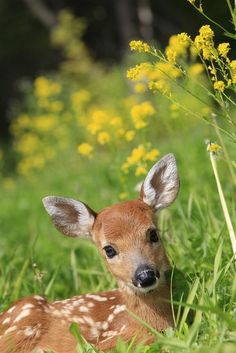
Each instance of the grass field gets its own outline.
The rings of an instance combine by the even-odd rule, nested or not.
[[[166,95],[143,92],[136,98],[125,76],[125,70],[123,66],[102,77],[99,88],[93,81],[86,87],[81,80],[79,89],[90,91],[91,98],[86,108],[79,106],[80,112],[69,108],[68,85],[61,89],[59,98],[46,97],[52,103],[60,100],[71,114],[72,118],[59,111],[54,111],[53,119],[58,119],[52,128],[30,125],[25,127],[23,118],[13,125],[14,142],[13,146],[19,154],[9,153],[9,160],[5,162],[5,173],[2,178],[0,216],[0,311],[4,310],[15,299],[35,293],[44,295],[50,300],[66,298],[81,293],[104,291],[117,285],[110,276],[94,245],[88,241],[65,238],[54,229],[42,205],[41,199],[47,195],[63,195],[84,201],[97,211],[122,199],[137,197],[136,185],[143,180],[145,172],[132,164],[127,173],[122,173],[122,165],[135,147],[142,144],[155,150],[156,156],[143,164],[136,164],[141,168],[149,168],[160,157],[171,151],[176,156],[181,183],[180,195],[174,205],[159,214],[159,223],[163,241],[172,264],[185,276],[184,283],[189,289],[188,298],[175,305],[177,309],[175,328],[158,335],[156,341],[151,347],[138,347],[120,342],[114,352],[177,352],[199,352],[236,353],[236,283],[235,266],[227,228],[221,206],[205,140],[217,141],[220,145],[219,136],[207,119],[199,119],[191,114],[203,110],[202,102],[193,97],[204,97],[204,92],[191,81],[184,80],[185,90],[178,86],[173,88],[180,107],[173,106]],[[115,126],[106,135],[89,135],[86,128],[90,122],[89,117],[93,112],[104,109],[114,116],[122,115],[124,131],[135,130],[135,137],[130,141],[120,136],[111,135],[119,128]],[[235,187],[223,151],[216,160],[223,189],[231,218],[236,228]],[[21,111],[33,121],[47,111],[33,85],[27,85],[25,95],[26,99]],[[150,102],[146,113],[141,112],[137,119],[143,123],[146,114],[151,116],[144,128],[132,128],[132,123],[136,124],[138,120],[130,119],[128,111],[146,100]],[[236,158],[235,142],[224,132],[221,136],[228,152],[232,170],[235,174]],[[93,146],[94,156],[90,158],[89,153],[78,153],[77,146],[88,140],[90,146],[97,137],[99,142]],[[39,155],[44,147],[55,153],[55,157],[41,162]],[[206,104],[221,117],[221,108],[208,95]],[[180,292],[183,282],[174,271],[173,292]],[[34,134],[34,141],[23,149],[18,147],[23,145],[28,131]],[[231,134],[235,128],[219,121],[219,126]],[[35,168],[30,169],[27,163],[33,160],[39,161]],[[207,83],[204,74],[199,78],[201,85]],[[18,162],[18,173],[9,171]],[[190,308],[192,312],[192,323],[187,319]],[[230,113],[235,122],[235,110],[233,106]],[[77,352],[86,352],[89,348],[84,346]],[[195,93],[189,96],[188,89]],[[36,137],[39,145],[35,146]],[[155,108],[153,113],[150,104]],[[129,96],[129,102],[124,102]]]

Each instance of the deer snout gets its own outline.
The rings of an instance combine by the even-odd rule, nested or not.
[[[134,277],[132,281],[133,281],[134,286],[139,287],[145,288],[154,285],[160,276],[159,272],[158,270],[154,271],[154,269],[147,265],[140,265],[135,272]]]

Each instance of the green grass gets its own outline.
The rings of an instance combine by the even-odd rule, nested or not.
[[[159,217],[159,221],[163,240],[170,258],[175,267],[183,273],[189,290],[188,299],[177,298],[178,302],[173,303],[178,309],[176,315],[176,328],[167,330],[163,335],[158,333],[155,343],[150,347],[135,347],[132,342],[128,344],[120,342],[113,351],[118,353],[129,352],[187,352],[207,352],[232,353],[236,351],[236,276],[229,239],[217,193],[214,179],[204,141],[212,132],[203,125],[199,125],[195,130],[187,129],[170,134],[159,140],[158,145],[163,154],[167,152],[174,152],[177,157],[181,182],[181,189],[178,199],[171,208],[162,212]],[[118,195],[121,188],[112,163],[102,164],[95,160],[78,163],[73,159],[66,162],[66,171],[62,161],[55,162],[40,174],[41,175],[30,182],[16,177],[16,187],[12,190],[1,189],[0,224],[0,312],[16,299],[34,293],[46,295],[49,300],[69,297],[80,293],[100,291],[115,287],[115,281],[111,278],[93,244],[85,240],[68,239],[60,235],[53,227],[41,203],[41,198],[48,194],[69,196],[86,201],[95,211],[118,201]],[[218,167],[230,213],[235,227],[235,198],[225,162],[218,160]],[[177,300],[175,292],[180,290],[182,284],[174,274],[173,287],[173,301]],[[78,352],[89,352],[88,346],[79,340],[78,345]],[[131,191],[135,186],[135,179],[131,177],[128,181]],[[192,324],[186,319],[191,311]],[[130,192],[135,198],[135,191]]]

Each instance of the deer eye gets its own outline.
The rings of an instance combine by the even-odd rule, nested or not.
[[[149,239],[151,243],[155,243],[158,242],[159,238],[158,240],[158,237],[156,229],[151,229],[149,233]]]
[[[113,258],[116,254],[117,256],[117,252],[112,246],[108,245],[109,246],[106,246],[103,248],[105,251],[108,258]]]

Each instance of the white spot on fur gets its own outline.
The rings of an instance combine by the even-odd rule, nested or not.
[[[30,315],[31,311],[30,309],[25,309],[27,310],[24,310],[18,315],[14,321],[15,322],[17,322],[26,317]]]
[[[118,332],[117,331],[109,330],[111,331],[107,331],[102,334],[103,337],[112,337],[117,336]]]
[[[124,305],[117,305],[113,312],[114,315],[115,313],[115,315],[120,313],[121,312],[125,311],[126,310],[126,306]]]
[[[27,327],[23,330],[24,335],[28,337],[34,335],[36,331],[36,328],[34,328],[29,326]]]
[[[99,329],[98,331],[97,327],[93,327],[95,326],[91,327],[90,332],[91,336],[94,337],[94,338],[99,336]]]
[[[12,313],[16,307],[17,306],[15,306],[11,307],[10,309],[8,309],[7,313]]]
[[[3,320],[2,324],[8,324],[11,320],[10,316],[9,318],[8,316],[7,318]]]
[[[30,304],[26,304],[21,308],[22,310],[34,308],[34,305],[29,303]]]
[[[107,301],[107,297],[105,297],[97,295],[91,294],[87,294],[86,297],[92,299],[96,301],[101,302]]]
[[[38,301],[45,301],[45,299],[43,297],[36,295],[32,297]]]
[[[12,332],[16,330],[17,328],[17,326],[13,326],[11,327],[5,331],[4,335],[8,335],[7,334]]]
[[[103,330],[107,330],[109,326],[109,323],[105,321],[105,322],[102,323],[102,328]]]
[[[80,312],[89,312],[89,311],[88,307],[84,306],[80,306],[79,309]]]
[[[76,323],[80,324],[84,324],[85,323],[84,319],[79,317],[74,316],[70,318],[70,321]]]
[[[56,317],[60,317],[58,318],[62,317],[62,312],[59,310],[55,309],[52,311],[52,315]]]
[[[91,317],[85,316],[83,316],[84,321],[89,325],[92,326],[96,323],[94,321]]]
[[[115,314],[110,314],[107,319],[107,320],[110,324],[113,320],[115,316],[113,315]]]

